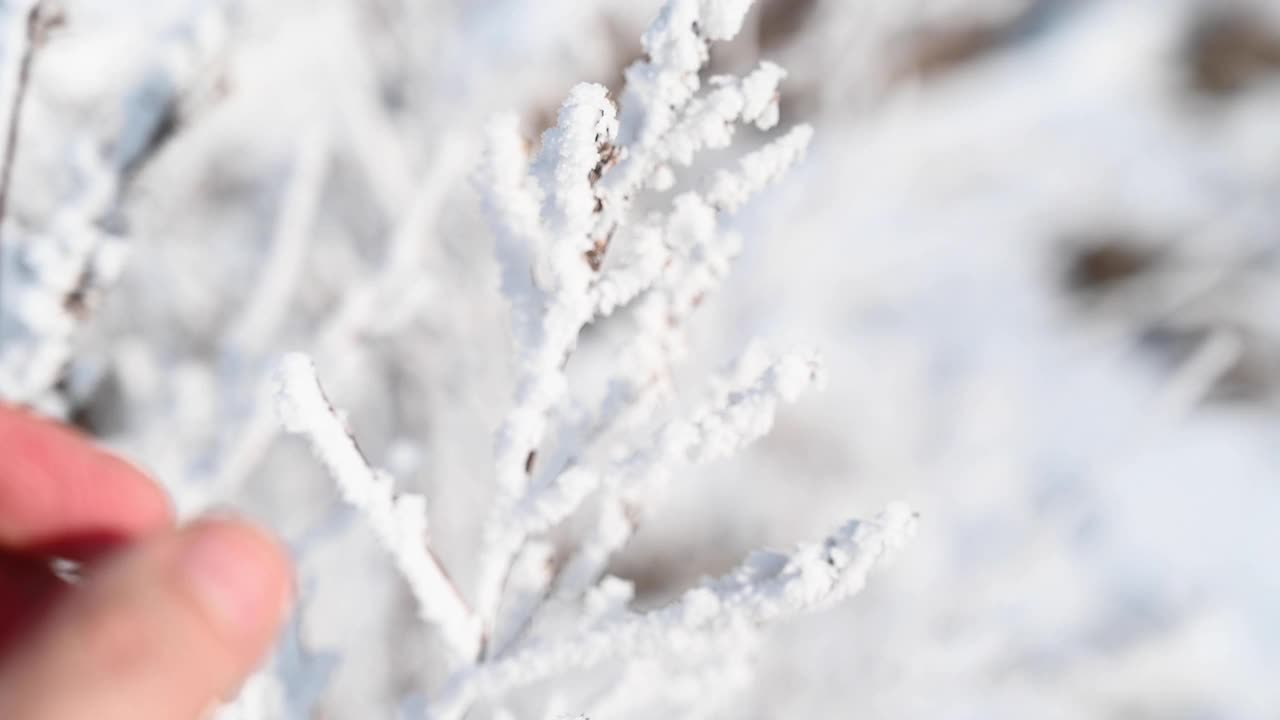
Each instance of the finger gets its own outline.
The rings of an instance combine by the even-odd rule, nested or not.
[[[69,430],[17,410],[0,406],[0,546],[12,550],[50,553],[81,560],[115,544],[172,526],[172,514],[166,495],[144,475],[120,459],[94,448],[89,442]]]
[[[91,717],[102,720],[195,720],[214,702],[229,695],[262,658],[270,644],[289,598],[289,570],[285,554],[274,542],[247,525],[231,521],[206,521],[146,542],[97,568],[47,619],[46,626],[23,642],[0,668],[0,718],[47,720]]]
[[[37,562],[22,558],[0,555],[0,652],[23,633],[36,625],[40,618],[54,603],[58,594],[66,588],[66,584],[54,574],[47,562]]]

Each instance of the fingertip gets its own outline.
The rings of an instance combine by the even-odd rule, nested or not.
[[[29,538],[26,543],[28,553],[60,557],[87,562],[94,561],[130,543],[171,531],[175,525],[175,512],[169,494],[129,462],[112,454],[92,448],[93,458],[85,462],[92,467],[92,474],[77,484],[63,483],[52,500],[60,503],[62,511],[52,516],[63,520],[61,526],[50,520],[42,530],[50,537],[44,539]]]
[[[287,552],[274,538],[252,524],[232,518],[205,518],[183,530],[178,563],[181,582],[217,631],[237,650],[254,660],[264,651],[287,612],[292,598],[292,571]]]
[[[230,518],[209,518],[137,543],[93,568],[36,633],[23,640],[22,660],[0,670],[0,717],[34,718],[92,717],[107,720],[144,720],[196,716],[213,702],[233,692],[266,656],[292,596],[289,556],[276,540],[248,523]],[[139,712],[138,697],[149,698],[144,712]]]
[[[173,504],[168,492],[141,470],[128,461],[118,456],[95,448],[99,458],[96,464],[108,484],[118,495],[121,505],[130,508],[128,515],[131,528],[140,535],[172,528],[175,523],[175,513]]]
[[[0,543],[13,550],[31,553],[61,554],[76,559],[87,559],[118,544],[171,528],[175,517],[167,494],[142,472],[123,459],[102,450],[72,430],[24,411],[0,405],[0,456],[6,461],[0,465],[0,505],[6,509],[0,519]]]

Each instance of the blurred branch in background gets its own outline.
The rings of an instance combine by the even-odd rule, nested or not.
[[[4,25],[7,30],[4,47],[2,87],[4,102],[0,104],[0,117],[4,117],[3,148],[0,152],[0,323],[4,323],[4,298],[6,266],[4,259],[8,202],[18,147],[23,106],[29,85],[32,65],[38,48],[44,41],[49,31],[57,21],[50,17],[47,4],[36,0],[24,2],[10,4],[5,10]]]

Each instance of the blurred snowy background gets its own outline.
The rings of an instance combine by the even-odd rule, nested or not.
[[[852,604],[777,630],[754,657],[759,679],[736,689],[721,718],[1280,718],[1280,117],[1280,2],[1265,0],[759,0],[740,39],[714,50],[713,71],[745,71],[762,57],[784,65],[783,123],[811,122],[818,132],[806,162],[733,221],[747,245],[725,288],[695,320],[690,378],[724,364],[753,336],[819,346],[829,360],[829,388],[784,411],[772,435],[740,458],[681,477],[614,568],[652,606],[759,546],[785,546],[900,497],[922,512],[920,538]],[[60,209],[92,192],[104,156],[114,178],[96,215],[128,250],[120,281],[102,297],[67,296],[85,320],[69,349],[76,360],[43,406],[64,414],[159,477],[185,512],[230,505],[270,525],[303,553],[304,604],[286,653],[317,718],[391,717],[396,702],[438,671],[434,638],[415,621],[412,602],[362,523],[342,512],[331,484],[301,445],[280,438],[264,387],[281,351],[308,350],[371,457],[429,496],[438,549],[465,580],[491,483],[493,432],[510,395],[509,331],[491,246],[469,179],[479,150],[477,127],[497,111],[516,110],[530,139],[547,127],[572,83],[596,80],[617,91],[658,0],[63,0],[45,23],[30,71],[5,221],[3,364],[24,364],[12,259]],[[588,376],[616,360],[609,322],[591,328],[575,361]],[[15,46],[24,3],[5,0],[5,98],[20,79]]]

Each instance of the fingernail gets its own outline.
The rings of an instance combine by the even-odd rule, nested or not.
[[[181,564],[184,581],[208,614],[223,628],[235,633],[254,633],[265,624],[279,619],[281,604],[286,601],[279,562],[267,545],[267,541],[245,526],[225,521],[206,521],[191,528],[192,537],[182,551]]]

